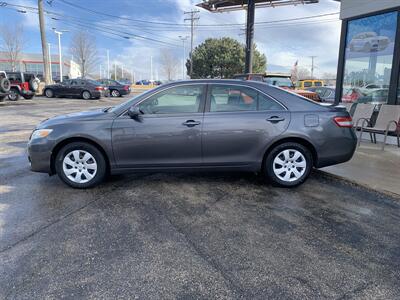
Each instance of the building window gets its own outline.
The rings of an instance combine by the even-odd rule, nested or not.
[[[346,39],[345,59],[345,63],[343,83],[342,102],[351,102],[380,104],[388,102],[388,95],[392,66],[396,33],[398,12],[388,12],[390,13],[381,14],[348,21],[348,27]]]

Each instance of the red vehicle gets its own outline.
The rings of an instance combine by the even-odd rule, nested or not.
[[[342,102],[346,103],[350,103],[357,102],[358,99],[364,96],[365,96],[361,91],[360,89],[356,88],[351,88],[346,91],[343,92],[342,101]]]
[[[25,99],[32,99],[39,87],[40,80],[33,74],[29,73],[17,72],[7,72],[8,78],[11,84],[10,94],[8,95],[8,99],[12,101],[17,101],[21,95]]]

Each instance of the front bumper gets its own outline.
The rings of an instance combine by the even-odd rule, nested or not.
[[[30,163],[30,167],[32,171],[45,173],[52,174],[51,165],[51,158],[52,154],[53,142],[49,141],[46,137],[42,139],[29,140],[27,147],[28,153],[28,159]]]

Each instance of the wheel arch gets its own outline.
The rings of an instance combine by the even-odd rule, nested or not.
[[[91,139],[86,137],[71,137],[63,140],[57,143],[53,148],[51,155],[50,161],[50,165],[51,175],[55,174],[56,173],[55,166],[55,160],[59,151],[66,145],[75,142],[84,142],[90,144],[98,149],[102,154],[106,162],[106,172],[109,173],[111,168],[110,161],[110,159],[107,154],[103,147],[98,143]]]
[[[307,148],[311,152],[313,160],[313,164],[314,168],[317,164],[318,160],[318,155],[314,145],[309,141],[306,139],[302,137],[286,137],[276,141],[270,145],[269,145],[265,151],[263,156],[261,169],[263,169],[265,165],[265,161],[267,157],[271,150],[277,146],[287,142],[298,143]]]

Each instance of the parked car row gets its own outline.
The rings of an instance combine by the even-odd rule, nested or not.
[[[69,79],[58,83],[45,86],[43,93],[46,97],[50,98],[59,97],[76,97],[81,98],[86,100],[93,99],[98,99],[104,96],[120,97],[124,95],[128,95],[131,91],[131,89],[129,85],[119,83],[118,81],[107,79],[102,79],[98,81],[93,80],[89,79]]]

